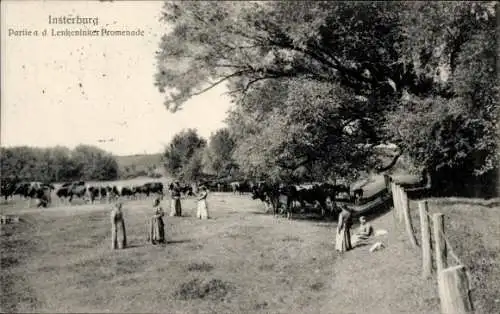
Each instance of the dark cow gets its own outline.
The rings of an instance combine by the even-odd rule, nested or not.
[[[321,212],[321,216],[324,217],[328,214],[334,216],[339,213],[335,203],[338,194],[344,192],[349,191],[349,189],[342,185],[334,185],[327,183],[323,183],[321,184],[315,184],[311,186],[303,186],[299,187],[298,192],[298,200],[302,206],[307,204],[314,205],[319,205]],[[330,204],[328,203],[330,200]]]
[[[249,182],[245,181],[236,181],[231,183],[230,184],[233,194],[239,193],[240,195],[246,193],[251,192],[252,190],[250,185]]]
[[[51,202],[51,192],[55,189],[53,185],[49,183],[35,182],[31,182],[29,183],[25,183],[20,186],[20,191],[25,198],[29,198],[31,205],[31,200],[36,199],[40,200],[37,207],[47,207]]]
[[[6,178],[1,180],[1,188],[0,193],[7,202],[8,198],[13,196],[19,183],[19,180],[15,178],[13,179]]]
[[[134,194],[133,190],[129,187],[122,187],[120,192],[119,195],[123,197],[126,197],[130,199]]]
[[[141,193],[144,193],[148,198],[150,194],[157,194],[161,196],[163,196],[164,187],[162,183],[160,182],[149,182],[151,183],[146,183],[139,187],[141,191]]]
[[[87,192],[87,186],[86,186],[84,181],[76,181],[78,182],[69,183],[65,183],[56,191],[56,195],[61,199],[69,198],[69,202],[71,203],[74,197],[84,198],[86,196]]]
[[[264,183],[260,183],[253,186],[252,189],[252,200],[260,199],[266,206],[266,212],[269,212],[269,209],[272,209],[274,216],[277,215],[280,209],[282,204],[288,220],[292,218],[292,211],[293,203],[297,198],[297,190],[294,186],[286,185],[272,184]]]
[[[37,205],[37,207],[44,207],[44,208],[48,207],[51,203],[51,193],[54,189],[54,186],[50,184],[43,184],[40,188],[36,190],[36,196],[35,196],[39,201]]]
[[[106,187],[101,186],[100,188],[99,186],[99,192],[101,201],[103,199],[104,199],[108,201],[109,203],[109,199],[107,197],[107,193],[108,195],[107,191],[108,191]]]
[[[16,185],[16,186],[13,193],[14,195],[18,195],[24,198],[28,198],[30,193],[31,187],[31,183],[29,182],[21,182],[17,184]]]
[[[87,196],[88,196],[91,203],[92,205],[96,199],[101,198],[101,188],[97,186],[87,186]]]
[[[327,191],[318,184],[314,184],[313,186],[309,187],[304,187],[298,190],[298,200],[303,208],[306,204],[315,205],[319,205],[321,212],[321,216],[325,218],[327,207],[327,199],[329,196]]]
[[[262,201],[265,204],[266,208],[266,212],[269,212],[269,209],[273,207],[272,206],[271,202],[273,191],[272,186],[266,183],[262,182],[252,188],[252,199],[256,200],[258,199]],[[274,207],[273,209],[273,214],[274,212]]]

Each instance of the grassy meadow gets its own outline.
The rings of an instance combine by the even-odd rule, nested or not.
[[[291,221],[264,214],[264,206],[247,195],[234,195],[230,193],[213,193],[209,195],[210,220],[202,221],[194,218],[196,204],[194,199],[183,199],[183,217],[166,217],[168,245],[154,246],[146,242],[145,220],[151,213],[152,200],[126,201],[124,207],[129,247],[123,250],[110,250],[109,204],[64,206],[42,209],[31,208],[22,210],[13,206],[2,205],[2,214],[19,214],[21,223],[1,226],[2,312],[70,312],[103,313],[107,312],[228,313],[439,313],[439,302],[435,280],[424,281],[420,277],[420,256],[408,245],[404,233],[394,226],[391,212],[372,213],[369,218],[375,229],[386,229],[390,233],[377,239],[386,245],[385,249],[370,254],[368,246],[362,246],[342,255],[334,250],[335,223],[298,217]],[[475,299],[482,309],[499,309],[492,299],[498,275],[492,267],[478,269],[475,273],[482,277],[489,292]],[[469,225],[469,232],[487,233],[480,239],[485,243],[495,235],[492,230]],[[491,229],[498,225],[500,216],[491,214],[486,219]],[[477,237],[469,237],[457,251],[476,245]],[[485,250],[495,250],[489,243]],[[168,199],[162,204],[168,210]]]

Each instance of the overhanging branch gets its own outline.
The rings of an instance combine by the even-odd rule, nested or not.
[[[241,76],[242,75],[249,71],[247,70],[241,70],[243,71],[238,71],[229,75],[228,75],[217,81],[211,84],[206,88],[194,93],[190,93],[187,97],[197,96],[200,95],[213,88],[227,80],[233,77]]]

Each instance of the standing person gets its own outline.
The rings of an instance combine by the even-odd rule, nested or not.
[[[341,213],[339,214],[337,227],[336,240],[336,250],[342,253],[352,249],[350,230],[352,221],[351,222],[352,216],[351,209],[344,205],[343,204]]]
[[[111,213],[111,222],[112,226],[111,230],[112,234],[112,249],[116,249],[117,247],[121,248],[125,248],[127,243],[126,236],[126,232],[124,219],[122,209],[122,203],[116,203],[114,208]],[[118,229],[121,229],[121,236],[122,238],[120,242],[118,242]]]
[[[151,227],[149,231],[149,239],[153,245],[160,243],[165,243],[165,225],[163,220],[164,212],[160,204],[160,199],[156,198],[153,205],[154,213],[151,219]]]
[[[171,202],[171,209],[170,216],[182,216],[181,201],[180,202],[181,194],[181,188],[179,182],[176,182],[171,192],[172,201]]]
[[[208,209],[207,199],[208,193],[207,188],[203,185],[200,189],[200,193],[198,196],[198,202],[197,213],[196,217],[200,219],[207,219],[209,218]]]

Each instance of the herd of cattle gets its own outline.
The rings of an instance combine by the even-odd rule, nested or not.
[[[46,206],[51,203],[53,191],[59,200],[63,203],[70,203],[77,198],[93,203],[96,201],[104,201],[109,202],[118,198],[137,199],[154,195],[162,197],[166,192],[163,183],[159,182],[150,182],[139,185],[128,186],[110,185],[100,185],[88,184],[83,181],[64,183],[56,189],[54,184],[38,182],[9,182],[2,181],[1,190],[1,194],[6,201],[15,196],[30,200],[35,199],[39,200],[38,206]],[[182,193],[188,196],[193,194],[193,190],[191,186],[185,185],[180,187]],[[172,183],[167,189],[173,189]]]
[[[352,190],[348,187],[344,185],[336,185],[325,183],[306,185],[290,185],[270,184],[262,182],[252,187],[252,199],[261,201],[265,204],[268,211],[272,210],[273,214],[286,214],[289,219],[296,209],[300,209],[303,213],[307,208],[312,208],[320,213],[322,217],[339,214],[340,208],[336,206],[337,202],[349,202],[358,203],[363,196],[363,192],[362,188]]]
[[[336,202],[347,202],[358,203],[363,196],[363,188],[352,189],[344,184],[336,184],[322,183],[303,185],[291,185],[275,183],[269,183],[264,181],[258,182],[240,181],[227,184],[219,182],[208,182],[204,183],[211,191],[224,192],[231,192],[238,194],[251,193],[252,199],[259,200],[264,203],[268,211],[272,211],[274,215],[279,214],[286,214],[288,218],[291,218],[291,214],[299,208],[302,212],[311,208],[323,217],[327,215],[336,215],[340,209],[336,206]]]
[[[341,201],[357,203],[363,196],[363,189],[352,190],[346,185],[335,185],[327,183],[322,183],[306,185],[296,185],[274,184],[263,182],[240,181],[230,183],[212,182],[201,182],[212,192],[232,192],[236,194],[251,194],[252,199],[261,201],[265,204],[268,211],[272,210],[273,214],[284,213],[289,217],[298,207],[303,211],[307,208],[314,208],[321,216],[337,214],[338,209],[334,203]],[[46,207],[50,204],[53,191],[61,203],[70,203],[76,198],[90,202],[103,201],[110,202],[119,198],[132,199],[144,198],[153,195],[162,197],[170,190],[174,188],[173,184],[166,186],[160,182],[150,182],[140,185],[126,186],[89,184],[83,181],[64,183],[56,189],[54,184],[38,182],[14,182],[2,181],[1,194],[7,200],[17,195],[25,199],[39,199],[38,206]],[[180,185],[181,192],[185,197],[194,195],[192,185]]]

